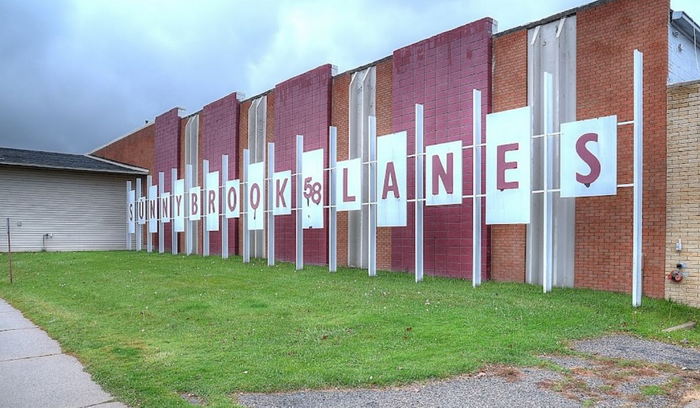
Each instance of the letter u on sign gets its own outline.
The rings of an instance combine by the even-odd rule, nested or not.
[[[486,122],[486,137],[487,141],[486,156],[486,224],[526,224],[530,222],[531,188],[530,162],[531,158],[531,111],[529,107],[511,110],[487,115]]]
[[[617,191],[617,117],[613,115],[594,119],[565,123],[561,125],[561,139],[560,144],[561,172],[560,177],[561,197],[579,197],[609,195],[615,195]]]

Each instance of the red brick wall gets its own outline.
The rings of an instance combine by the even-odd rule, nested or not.
[[[127,136],[113,142],[90,154],[91,155],[122,163],[128,164],[148,169],[152,168],[154,160],[155,124],[150,124],[132,133]]]
[[[521,30],[506,35],[495,37],[493,41],[493,111],[497,112],[527,106],[527,30]],[[491,225],[490,229],[491,235],[491,276],[494,280],[524,282],[526,267],[526,225]]]
[[[230,179],[238,179],[238,162],[239,158],[238,151],[239,111],[240,105],[235,92],[205,106],[202,111],[200,119],[201,130],[200,135],[200,144],[202,153],[201,160],[209,160],[209,172],[221,171],[221,155],[225,154],[229,155],[228,170]],[[229,219],[228,237],[229,241],[229,251],[236,254],[238,241],[238,219]],[[221,232],[210,232],[210,254],[221,254]]]
[[[238,144],[238,159],[236,160],[237,174],[242,177],[243,171],[243,150],[248,148],[248,111],[253,100],[246,100],[241,103],[239,108],[238,135],[239,139]],[[242,255],[243,241],[243,223],[239,217],[237,225],[238,238],[237,239],[237,250],[235,254]],[[241,212],[245,211],[242,207]],[[241,217],[246,216],[242,214]]]
[[[664,294],[664,249],[666,218],[666,115],[667,111],[666,86],[668,65],[667,44],[668,38],[669,2],[665,0],[650,1],[619,0],[581,11],[577,16],[577,119],[586,119],[598,116],[617,114],[620,121],[632,120],[633,114],[633,50],[637,48],[644,53],[644,138],[643,245],[644,265],[643,292],[647,295],[661,298]],[[631,290],[632,214],[632,189],[618,189],[618,195],[609,197],[580,198],[576,200],[576,241],[575,286],[626,292]],[[630,183],[632,179],[632,126],[619,127],[618,140],[618,183]]]
[[[340,161],[349,159],[349,85],[352,77],[352,73],[345,73],[333,78],[332,89],[331,124],[337,128],[337,160]],[[337,266],[348,266],[348,212],[337,212]]]
[[[393,57],[379,62],[376,66],[376,95],[377,135],[385,135],[393,132]],[[377,249],[376,256],[377,268],[381,270],[392,270],[392,228],[385,227],[377,229]]]
[[[482,90],[482,120],[489,111],[491,64],[491,36],[494,24],[491,19],[485,18],[395,51],[393,57],[392,127],[394,132],[406,130],[408,134],[408,154],[414,153],[414,103],[424,104],[425,145],[441,143],[462,139],[464,145],[472,145],[472,89]],[[472,200],[465,199],[461,205],[449,206],[425,207],[424,264],[426,273],[453,277],[470,278],[472,265]],[[392,269],[412,271],[414,266],[414,204],[408,203],[408,227],[392,228]],[[472,190],[471,173],[472,150],[468,149],[463,152],[463,192],[468,195]],[[414,198],[414,160],[408,160],[408,198]],[[488,267],[486,251],[484,247],[483,268],[485,278]],[[482,229],[486,232],[485,224]]]
[[[330,124],[331,100],[331,65],[324,65],[281,83],[275,87],[274,118],[276,160],[275,167],[276,171],[289,170],[295,171],[296,135],[304,135],[304,151],[324,148],[324,169],[327,165],[328,130]],[[295,261],[295,215],[275,217],[275,246],[277,259],[284,261]],[[327,229],[304,230],[304,262],[310,264],[327,264]],[[296,187],[294,182],[292,187],[292,202],[297,206],[295,198]],[[327,225],[327,212],[324,210],[324,225]],[[327,196],[323,204],[327,206]],[[324,179],[327,187],[327,175]]]
[[[172,183],[171,178],[171,169],[179,167],[180,149],[180,120],[177,107],[170,110],[156,117],[155,124],[155,146],[154,165],[152,173],[154,185],[158,183],[158,172],[164,172],[164,185],[166,190],[170,192]],[[165,237],[164,241],[165,251],[171,250],[171,222],[164,224],[164,231]],[[154,243],[158,242],[156,235],[154,237]]]

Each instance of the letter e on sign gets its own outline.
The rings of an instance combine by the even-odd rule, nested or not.
[[[615,195],[617,191],[617,115],[561,124],[560,156],[561,160],[560,193],[561,197],[579,197],[609,195]]]
[[[489,114],[486,119],[486,138],[487,142],[486,153],[486,224],[526,224],[530,222],[531,190],[531,111],[529,107],[525,107],[507,111]]]

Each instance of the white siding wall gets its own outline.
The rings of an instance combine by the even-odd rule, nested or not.
[[[6,218],[11,217],[12,251],[42,251],[42,236],[50,232],[54,237],[46,239],[46,251],[102,250],[126,249],[126,192],[125,182],[134,176],[71,171],[38,169],[0,166],[0,251],[7,252]]]

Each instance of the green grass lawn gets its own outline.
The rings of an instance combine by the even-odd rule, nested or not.
[[[642,308],[632,309],[630,295],[575,289],[556,289],[546,296],[538,286],[489,282],[474,290],[469,281],[429,277],[418,285],[410,274],[381,272],[371,279],[364,270],[342,269],[332,274],[323,267],[309,267],[297,273],[290,263],[268,268],[262,260],[244,266],[238,258],[192,257],[126,252],[94,252],[90,253],[39,253],[15,255],[15,285],[6,283],[7,257],[0,255],[0,296],[10,302],[62,344],[64,350],[77,356],[97,381],[121,400],[133,406],[164,407],[188,406],[178,393],[192,392],[206,399],[210,406],[232,406],[231,394],[240,391],[263,391],[395,384],[473,371],[488,363],[538,364],[538,353],[564,352],[566,340],[620,331],[675,341],[686,339],[693,345],[700,344],[699,330],[660,334],[660,329],[700,318],[699,310],[660,300],[644,299]]]

